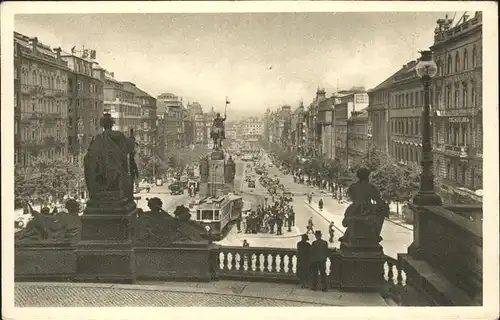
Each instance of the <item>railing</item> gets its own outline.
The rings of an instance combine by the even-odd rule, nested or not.
[[[401,302],[401,295],[403,288],[406,284],[406,274],[403,269],[401,261],[385,255],[384,274],[384,278],[386,282],[386,290],[383,294],[384,297],[387,297],[393,300],[398,304],[402,303]]]
[[[222,246],[218,254],[217,261],[216,272],[220,278],[225,278],[245,280],[273,280],[287,282],[295,282],[297,278],[295,274],[297,266],[296,250],[292,249],[254,247],[248,248]]]
[[[482,299],[481,295],[482,289],[482,245],[482,224],[471,220],[463,216],[467,210],[471,212],[479,210],[479,206],[462,206],[460,211],[457,206],[440,207],[434,206],[417,208],[415,212],[414,249],[412,255],[413,259],[423,261],[434,270],[435,278],[441,277],[457,288],[462,290],[467,296],[455,299],[456,296],[447,296],[448,292],[441,292],[442,285],[438,286],[432,283],[431,280],[423,281],[425,275],[419,274],[418,270],[409,272],[412,274],[408,278],[408,283],[425,293],[438,305],[465,305],[469,303],[478,304]],[[411,264],[404,263],[405,268]]]
[[[256,247],[242,248],[244,247],[221,246],[216,253],[216,263],[215,272],[218,279],[227,279],[245,281],[254,281],[277,282],[298,283],[298,278],[296,274],[297,270],[297,249]],[[387,285],[386,292],[394,301],[399,302],[401,289],[406,283],[406,275],[402,269],[400,263],[392,257],[385,256],[384,273],[384,277]],[[330,288],[340,288],[341,257],[341,253],[333,249],[329,257],[326,262],[326,272]]]
[[[445,209],[450,211],[461,216],[462,217],[479,224],[482,224],[483,217],[482,206],[480,205],[457,204],[452,204],[450,205],[445,205],[443,206]]]

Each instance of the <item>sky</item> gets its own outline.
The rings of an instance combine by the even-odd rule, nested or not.
[[[97,14],[60,14],[16,15],[14,30],[31,37],[37,36],[42,43],[69,51],[75,45],[96,50],[98,63],[107,70],[114,73],[117,80],[132,82],[155,97],[164,92],[171,92],[183,98],[184,103],[198,101],[208,112],[212,106],[218,111],[223,111],[225,97],[229,96],[228,117],[236,119],[264,113],[267,108],[275,109],[287,103],[294,108],[303,100],[306,105],[311,102],[318,87],[325,88],[328,96],[339,87],[344,90],[358,85],[369,89],[382,82],[407,62],[419,57],[418,52],[432,45],[436,19],[445,17],[445,12],[361,13],[215,13]]]

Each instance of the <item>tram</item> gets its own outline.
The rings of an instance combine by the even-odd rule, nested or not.
[[[198,221],[203,227],[209,226],[214,239],[215,240],[221,240],[229,229],[230,224],[241,218],[243,205],[243,200],[242,196],[228,195],[215,198],[206,198],[199,201],[193,208],[194,213],[193,216],[194,220]]]

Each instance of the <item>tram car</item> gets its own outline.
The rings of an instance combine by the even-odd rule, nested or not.
[[[229,195],[215,198],[206,198],[199,201],[199,203],[195,204],[194,208],[196,212],[192,215],[192,219],[197,221],[204,227],[209,226],[214,240],[221,240],[228,231],[231,224],[242,217],[243,199],[241,196]]]

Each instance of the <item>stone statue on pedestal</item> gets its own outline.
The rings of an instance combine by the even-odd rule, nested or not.
[[[226,114],[223,119],[218,112],[213,122],[213,124],[210,135],[213,140],[213,148],[214,150],[218,150],[222,149],[222,142],[225,138],[224,120],[225,122],[226,118]]]
[[[209,169],[208,156],[206,156],[201,159],[199,164],[200,176],[200,182],[206,182],[208,181],[209,173]]]
[[[347,191],[352,203],[346,210],[342,225],[347,228],[345,234],[339,240],[341,243],[341,250],[344,245],[354,246],[377,246],[382,239],[380,235],[383,223],[389,212],[389,207],[381,198],[379,190],[374,185],[369,182],[369,170],[365,168],[360,168],[357,172],[359,181],[351,185]]]
[[[225,178],[225,182],[228,183],[232,183],[234,182],[235,172],[236,171],[235,168],[236,168],[235,163],[230,155],[229,158],[226,163]]]
[[[112,130],[114,120],[110,114],[106,114],[100,119],[100,124],[105,130],[93,138],[89,146],[88,151],[84,158],[84,165],[85,179],[89,195],[89,200],[97,202],[102,201],[115,201],[124,198],[133,203],[133,176],[136,176],[137,168],[133,157],[135,146],[134,140],[126,136],[121,132]]]

